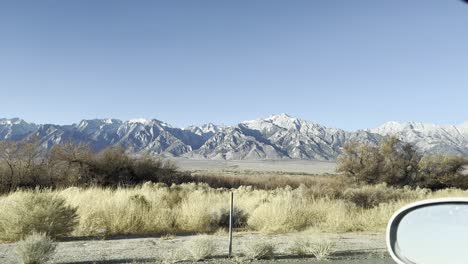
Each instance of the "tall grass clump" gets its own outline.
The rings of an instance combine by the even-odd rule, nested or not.
[[[53,238],[58,238],[67,236],[71,234],[78,222],[78,217],[76,208],[69,206],[65,199],[54,193],[47,191],[37,191],[29,192],[19,191],[0,199],[0,240],[10,242],[19,240],[35,232],[43,233]]]
[[[54,253],[56,248],[56,244],[49,237],[43,233],[33,233],[27,236],[17,244],[16,251],[18,258],[20,264],[43,264],[47,262],[51,258]]]
[[[74,233],[78,235],[109,236],[123,234],[161,234],[170,233],[175,230],[176,209],[171,197],[175,195],[167,186],[154,184],[156,185],[147,185],[131,188],[120,188],[114,189],[93,187],[91,188],[69,188],[60,192],[67,200],[72,205],[77,207],[77,212],[80,216],[79,224]]]
[[[335,250],[336,243],[335,243],[331,241],[323,241],[321,242],[317,242],[310,245],[310,251],[313,256],[318,260],[325,260],[329,258],[333,253]]]
[[[317,225],[325,219],[326,215],[326,208],[322,206],[324,200],[309,200],[299,196],[295,192],[286,190],[278,190],[277,193],[268,199],[261,201],[256,209],[252,212],[247,224],[254,229],[271,233],[279,233],[284,232],[299,231],[312,226]]]
[[[177,224],[178,228],[186,232],[210,232],[215,230],[219,221],[216,212],[221,205],[220,202],[220,196],[213,192],[205,190],[194,190],[181,200],[177,214],[178,215]]]

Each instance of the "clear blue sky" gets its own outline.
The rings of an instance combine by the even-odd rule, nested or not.
[[[111,117],[125,119],[139,117],[156,118],[178,126],[208,122],[230,124],[283,112],[329,126],[350,129],[373,127],[387,121],[415,121],[456,124],[468,120],[468,5],[459,0],[295,0],[289,1],[261,0],[186,0],[148,1],[88,0],[64,1],[60,0],[0,1],[0,117],[21,117],[29,121],[68,124],[82,119]]]

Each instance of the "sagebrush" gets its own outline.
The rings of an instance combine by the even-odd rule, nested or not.
[[[247,246],[245,253],[245,257],[248,259],[254,260],[267,259],[273,259],[274,257],[275,245],[269,242],[265,241],[255,241]]]
[[[206,235],[202,235],[204,236],[198,236],[194,238],[190,241],[188,246],[187,248],[190,253],[192,260],[197,261],[203,260],[211,256],[213,256],[216,249],[216,245],[212,239],[208,236]]]
[[[32,233],[31,235],[27,236],[17,244],[16,251],[18,258],[20,264],[44,264],[51,258],[54,253],[56,248],[56,244],[46,234],[42,233]]]
[[[67,237],[71,234],[78,223],[78,218],[77,209],[67,204],[66,200],[57,193],[53,193],[49,191],[34,191],[30,192],[20,191],[0,199],[0,240],[5,241],[16,241],[35,232],[43,233],[53,238]]]

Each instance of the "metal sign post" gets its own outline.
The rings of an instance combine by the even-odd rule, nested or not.
[[[232,237],[233,219],[233,213],[234,215],[233,208],[233,192],[231,192],[230,205],[229,222],[229,252],[228,256],[231,257],[232,257]]]

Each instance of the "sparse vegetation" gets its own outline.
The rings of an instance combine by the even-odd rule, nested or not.
[[[33,233],[27,236],[17,244],[16,251],[18,258],[20,264],[45,264],[52,256],[55,251],[56,245],[46,234],[42,233]]]
[[[310,245],[310,251],[315,258],[319,260],[325,260],[329,258],[333,253],[335,250],[335,243],[331,241],[324,241],[320,242],[317,242]]]
[[[296,238],[293,242],[293,243],[289,250],[293,256],[297,256],[304,257],[310,254],[310,250],[311,242],[307,239],[300,237],[301,238]]]
[[[245,257],[248,259],[254,260],[267,259],[273,259],[274,257],[274,252],[275,248],[273,244],[269,242],[265,241],[256,241],[246,247]]]
[[[193,239],[190,242],[190,246],[189,244],[188,249],[191,255],[192,260],[196,261],[200,261],[205,259],[213,255],[215,250],[216,250],[216,246],[215,244],[209,236],[204,235],[202,236],[198,236]]]
[[[293,242],[292,246],[290,248],[292,255],[297,256],[301,256],[303,257],[309,255],[313,255],[316,259],[321,260],[326,260],[332,255],[335,250],[335,243],[331,241],[326,241],[328,240],[317,242],[313,242],[308,239],[299,237],[301,238],[296,238]]]
[[[52,189],[30,188],[8,192],[0,197],[0,241],[16,241],[34,232],[43,232],[54,238],[73,235],[106,237],[115,235],[136,234],[146,234],[208,233],[220,231],[228,226],[228,209],[229,193],[233,191],[235,196],[234,227],[269,233],[281,233],[313,229],[329,232],[383,231],[392,213],[404,204],[421,199],[445,196],[467,196],[468,192],[457,189],[422,188],[413,186],[400,186],[408,181],[408,177],[429,186],[449,186],[464,182],[466,177],[460,176],[458,172],[466,159],[451,157],[421,157],[408,145],[403,145],[395,139],[390,139],[381,146],[351,145],[340,159],[340,170],[346,175],[332,175],[324,176],[312,175],[260,174],[255,172],[232,175],[202,175],[177,172],[171,164],[147,157],[130,157],[120,149],[109,149],[97,154],[92,154],[86,146],[69,144],[57,146],[45,156],[36,154],[34,143],[3,143],[0,161],[0,172],[2,184],[9,191],[21,186],[35,186],[31,184],[22,185],[23,179],[39,179],[34,183],[49,182],[55,182]],[[390,175],[398,175],[397,179],[390,179]],[[7,170],[8,164],[12,164],[12,170]]]
[[[161,263],[166,264],[173,264],[181,262],[188,259],[187,253],[185,250],[179,249],[175,249],[177,250],[171,250],[159,260]],[[155,262],[158,263],[160,262]]]

